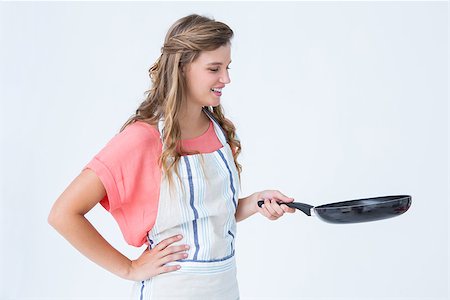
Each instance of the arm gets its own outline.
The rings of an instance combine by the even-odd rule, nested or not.
[[[129,280],[143,280],[162,273],[176,270],[178,266],[162,266],[167,262],[183,258],[184,253],[179,253],[186,250],[185,245],[167,247],[174,242],[181,239],[178,237],[172,237],[161,242],[153,250],[146,250],[137,260],[131,260],[114,248],[107,242],[84,216],[88,212],[104,197],[106,193],[103,184],[94,172],[88,168],[78,175],[59,197],[54,204],[48,217],[49,224],[53,227],[80,252],[92,261],[116,275]]]
[[[291,202],[295,200],[284,195],[280,192],[276,190],[267,190],[263,191],[254,193],[247,197],[239,199],[235,215],[236,223],[245,219],[258,212],[265,216],[271,220],[275,220],[282,216],[286,212],[291,213],[295,212],[295,208],[290,208],[287,206],[278,204],[278,202]],[[264,205],[260,208],[256,203],[260,200],[264,200]]]
[[[131,261],[114,248],[107,242],[84,216],[88,212],[104,197],[106,193],[102,183],[92,170],[87,169],[77,176],[55,202],[48,217],[48,222],[52,226],[67,240],[78,250],[88,258],[109,271],[123,278],[128,278],[131,264]]]
[[[243,220],[249,217],[257,212],[256,197],[256,193],[254,193],[249,196],[241,199],[239,199],[237,207],[235,214],[236,222],[238,222]]]

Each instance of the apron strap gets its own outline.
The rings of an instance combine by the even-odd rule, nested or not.
[[[203,107],[202,109],[206,114],[209,118],[213,120],[213,124],[215,124],[215,128],[219,127],[218,128],[221,130],[216,130],[216,134],[217,134],[219,139],[223,145],[224,147],[227,143],[227,140],[226,133],[222,127],[220,125],[218,121],[211,111],[210,111],[208,107]]]
[[[160,135],[161,141],[163,136],[164,130],[164,120],[162,117],[158,122],[158,128]]]

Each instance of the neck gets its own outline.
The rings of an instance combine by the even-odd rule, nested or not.
[[[189,106],[187,105],[181,109],[180,114],[179,120],[180,124],[198,124],[202,123],[203,120],[204,122],[204,114],[202,110],[202,107],[198,106],[192,106],[194,105]]]
[[[205,124],[209,124],[209,119],[203,111],[201,106],[193,105],[185,105],[180,113],[179,122],[181,128],[182,136],[186,135],[188,136],[198,134],[198,131],[204,129],[205,126],[208,126]]]

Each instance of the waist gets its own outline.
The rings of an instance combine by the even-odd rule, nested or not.
[[[229,255],[220,259],[204,260],[194,260],[188,259],[184,260],[180,260],[166,264],[167,266],[174,265],[179,265],[182,267],[178,270],[172,273],[178,273],[180,274],[185,273],[208,274],[212,274],[225,272],[236,269],[235,255],[234,257],[234,251]]]
[[[237,275],[234,256],[224,260],[209,262],[200,262],[182,261],[174,263],[182,265],[180,270],[161,274],[144,281],[136,282],[134,290],[135,295],[133,299],[143,299],[147,300],[152,299],[165,300],[169,299],[188,300],[208,299],[213,300],[230,300],[239,298],[239,291],[237,279]]]

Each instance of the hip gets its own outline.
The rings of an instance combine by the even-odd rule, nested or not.
[[[204,299],[231,300],[239,299],[239,291],[236,274],[236,270],[235,257],[233,256],[225,260],[211,262],[187,261],[175,262],[181,266],[181,269],[173,272],[164,273],[147,280],[134,283],[131,299],[138,300],[192,300]]]

